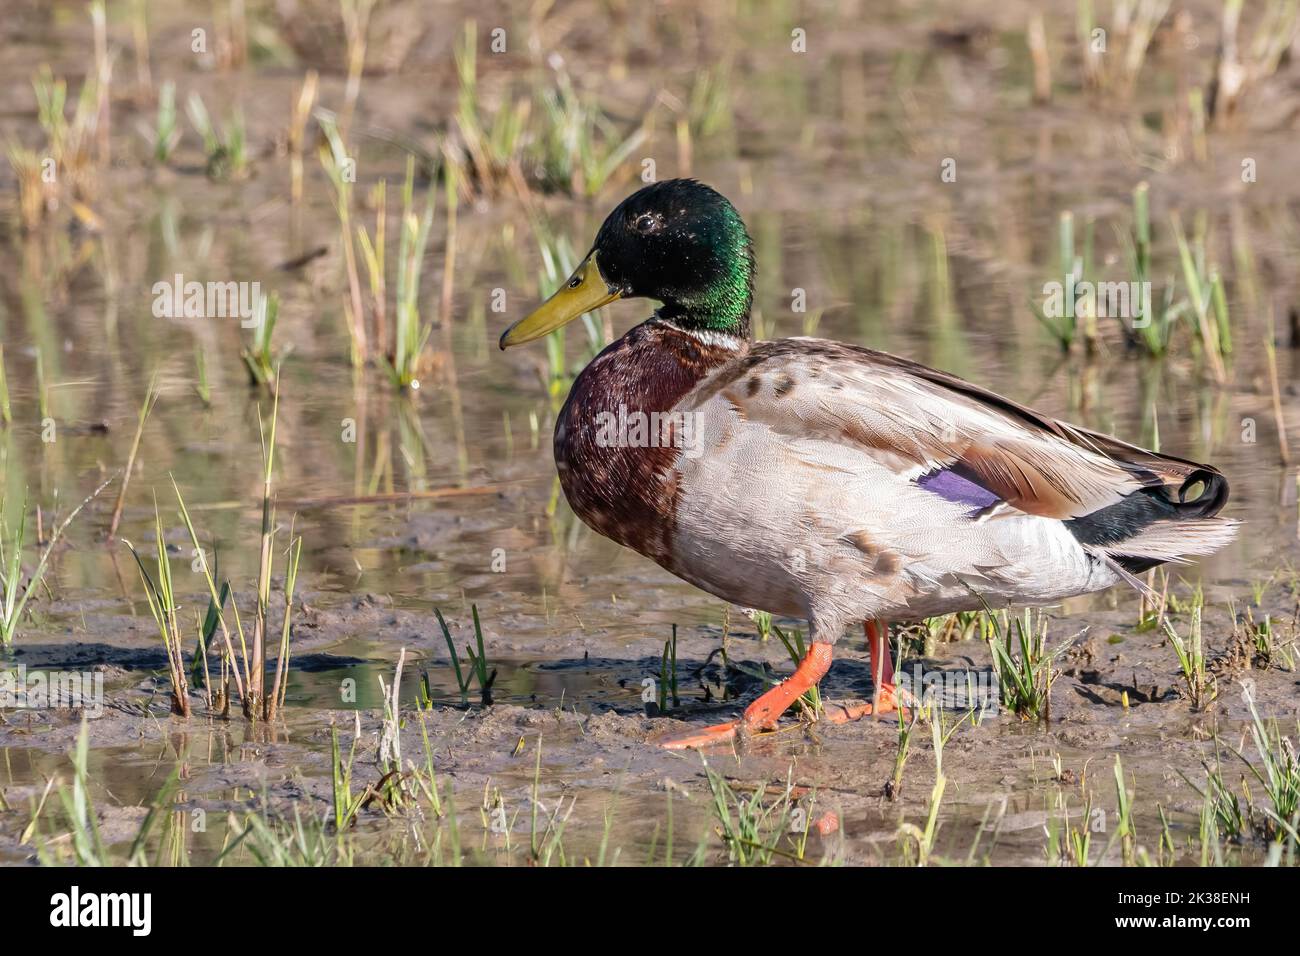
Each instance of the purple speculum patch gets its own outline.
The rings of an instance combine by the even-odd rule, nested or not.
[[[978,511],[991,506],[1001,500],[998,496],[980,485],[947,468],[940,468],[916,478],[916,485],[949,501],[970,506],[973,511]]]

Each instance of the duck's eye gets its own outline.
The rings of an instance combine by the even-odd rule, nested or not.
[[[634,225],[637,231],[644,234],[648,234],[658,230],[660,223],[658,218],[651,214],[647,213],[637,217]]]

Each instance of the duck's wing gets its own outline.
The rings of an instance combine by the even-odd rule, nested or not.
[[[704,382],[691,398],[693,406],[721,397],[740,415],[793,439],[814,438],[854,445],[890,468],[899,477],[947,499],[970,505],[971,520],[986,520],[1014,512],[1064,521],[1080,543],[1120,560],[1129,570],[1217,549],[1232,536],[1232,522],[1210,520],[1227,502],[1227,480],[1210,466],[1152,452],[1054,419],[956,377],[882,352],[824,340],[798,338],[756,344],[746,356]]]

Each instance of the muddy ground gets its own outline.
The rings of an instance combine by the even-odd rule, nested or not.
[[[502,675],[527,666],[535,681],[499,676],[495,704],[459,706],[443,636],[424,614],[395,609],[371,595],[326,608],[311,594],[295,637],[297,675],[285,720],[274,729],[201,714],[187,721],[169,716],[162,688],[166,660],[138,621],[81,610],[100,642],[30,644],[11,659],[32,669],[103,669],[108,690],[105,714],[87,723],[105,839],[130,842],[172,767],[183,766],[183,790],[172,805],[188,819],[202,809],[225,840],[223,816],[253,805],[278,814],[331,812],[329,728],[337,724],[346,746],[359,727],[357,780],[379,780],[375,762],[382,720],[377,708],[329,707],[346,674],[362,683],[379,675],[386,635],[398,635],[407,652],[407,696],[415,696],[411,675],[430,670],[443,689],[429,710],[405,715],[402,754],[423,762],[422,733],[428,733],[440,782],[454,792],[464,839],[479,862],[508,861],[508,845],[528,842],[535,799],[543,815],[565,807],[564,849],[573,859],[595,858],[610,814],[613,851],[630,863],[663,852],[670,798],[679,860],[707,841],[706,861],[727,859],[717,841],[704,762],[739,788],[766,786],[774,798],[792,781],[810,820],[834,813],[836,832],[810,836],[808,859],[861,864],[897,862],[905,857],[900,825],[924,823],[935,775],[929,726],[921,722],[898,792],[891,785],[900,732],[894,718],[839,724],[788,719],[780,731],[699,754],[661,751],[655,739],[689,725],[731,718],[758,689],[758,680],[743,674],[726,681],[717,660],[721,628],[702,627],[678,637],[680,717],[647,717],[641,681],[659,676],[662,645],[656,637],[619,640],[616,654],[599,630],[577,642],[510,637],[510,619],[485,627],[485,647]],[[1138,630],[1133,609],[1049,618],[1053,644],[1065,643],[1047,724],[1028,722],[1004,709],[980,713],[956,730],[941,755],[950,779],[934,854],[951,862],[1044,863],[1050,821],[1080,821],[1085,805],[1102,808],[1114,826],[1113,761],[1120,758],[1135,807],[1139,845],[1154,854],[1166,815],[1181,860],[1194,862],[1205,762],[1250,746],[1242,735],[1249,716],[1242,689],[1248,687],[1260,709],[1288,726],[1300,715],[1295,672],[1253,666],[1221,638],[1232,626],[1223,613],[1207,615],[1207,652],[1215,663],[1218,698],[1198,713],[1186,701],[1172,646],[1156,632]],[[33,857],[17,840],[50,775],[60,773],[81,727],[75,712],[7,712],[0,733],[8,774],[3,856],[14,863]],[[870,699],[870,670],[861,637],[849,635],[837,647],[838,659],[822,689],[828,700]],[[789,670],[789,657],[774,637],[763,643],[751,629],[739,628],[727,641],[732,661],[779,676]],[[916,659],[926,670],[992,671],[986,642],[968,639],[941,645],[939,655]],[[407,819],[375,808],[361,815],[361,832],[387,833]],[[1294,597],[1279,587],[1261,605],[1278,620],[1294,619]],[[222,846],[216,834],[193,837],[192,858],[198,863]],[[508,813],[511,834],[493,831],[490,812],[500,804]],[[448,623],[460,638],[472,638],[471,622],[454,616]],[[704,703],[704,688],[736,697]],[[941,718],[946,729],[963,714],[954,709]],[[1109,835],[1103,821],[1095,838],[1101,846]]]

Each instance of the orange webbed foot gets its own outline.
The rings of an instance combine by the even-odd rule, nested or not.
[[[660,746],[670,749],[702,748],[733,741],[742,730],[747,733],[756,733],[775,728],[780,718],[803,694],[816,685],[830,667],[832,655],[830,644],[814,642],[790,678],[765,692],[746,709],[742,720],[675,735],[659,741]]]
[[[671,750],[702,749],[734,741],[739,733],[741,721],[732,721],[726,723],[670,735],[656,741],[660,747]]]
[[[914,704],[907,692],[892,684],[883,684],[873,702],[857,703],[839,703],[827,702],[824,706],[824,718],[830,722],[838,724],[853,722],[868,716],[878,716],[900,713],[904,720],[911,720],[910,706]]]

